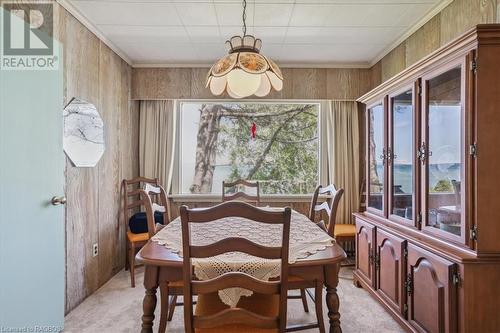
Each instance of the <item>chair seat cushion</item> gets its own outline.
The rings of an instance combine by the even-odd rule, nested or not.
[[[146,241],[149,239],[149,235],[146,231],[146,233],[135,234],[130,232],[127,232],[127,237],[130,242],[135,243],[139,242]]]
[[[146,212],[139,212],[130,217],[129,222],[129,226],[130,232],[131,232],[135,234],[147,233],[148,231]],[[155,223],[163,224],[163,213],[159,212],[155,212],[154,215]]]
[[[254,294],[249,297],[242,297],[237,306],[264,316],[278,316],[279,312],[279,295],[272,295]],[[198,295],[197,304],[195,310],[195,315],[202,316],[211,315],[228,308],[220,299],[217,292],[214,293]],[[249,325],[233,324],[235,325],[228,325],[207,329],[202,329],[196,328],[195,333],[229,333],[233,332],[262,333],[274,333],[279,331],[276,329],[264,329],[253,327]]]
[[[336,224],[334,230],[334,236],[337,237],[355,237],[356,233],[356,226],[352,224]]]

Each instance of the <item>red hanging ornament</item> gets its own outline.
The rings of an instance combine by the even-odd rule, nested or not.
[[[251,126],[251,138],[254,139],[256,138],[256,133],[257,127],[255,122],[253,122]]]

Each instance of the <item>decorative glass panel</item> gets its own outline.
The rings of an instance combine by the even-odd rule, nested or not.
[[[411,220],[413,219],[413,202],[414,188],[413,183],[414,179],[413,150],[413,92],[410,90],[392,98],[392,120],[393,131],[392,154],[392,173],[393,177],[392,200],[392,214]]]
[[[384,106],[381,104],[369,109],[369,191],[368,206],[379,210],[383,210],[383,195],[384,173],[385,150],[384,145]]]
[[[461,171],[462,167],[461,146],[461,108],[461,68],[458,67],[442,74],[428,81],[428,135],[429,139],[428,158],[428,200],[429,214],[427,224],[431,226],[456,235],[461,235]]]

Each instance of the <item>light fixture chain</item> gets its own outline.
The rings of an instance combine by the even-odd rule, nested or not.
[[[247,29],[246,24],[246,10],[247,4],[246,0],[243,0],[243,13],[242,17],[243,21],[243,34],[245,37]]]

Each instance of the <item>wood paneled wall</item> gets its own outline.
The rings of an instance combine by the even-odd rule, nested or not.
[[[399,45],[372,67],[372,82],[374,82],[373,88],[421,59],[440,47],[446,44],[475,25],[483,23],[500,23],[500,0],[455,0],[403,42]]]
[[[68,158],[66,162],[66,172],[65,193],[67,198],[66,211],[66,312],[68,312],[101,286],[125,265],[125,235],[124,224],[119,218],[120,190],[120,179],[138,176],[138,117],[137,102],[130,102],[131,67],[118,56],[62,7],[57,6],[58,38],[63,45],[64,57],[64,104],[68,103],[72,97],[78,97],[95,105],[104,121],[106,146],[104,154],[96,167],[90,168],[75,168]],[[97,257],[92,257],[92,245],[98,243],[99,253]]]
[[[273,92],[265,99],[356,99],[372,88],[372,74],[370,69],[344,69],[334,68],[330,69],[302,68],[283,68],[283,74],[285,78],[283,90],[279,92]],[[136,100],[159,99],[214,99],[214,97],[205,86],[205,79],[209,68],[133,68],[132,73],[132,99]],[[229,98],[227,95],[216,98]]]

